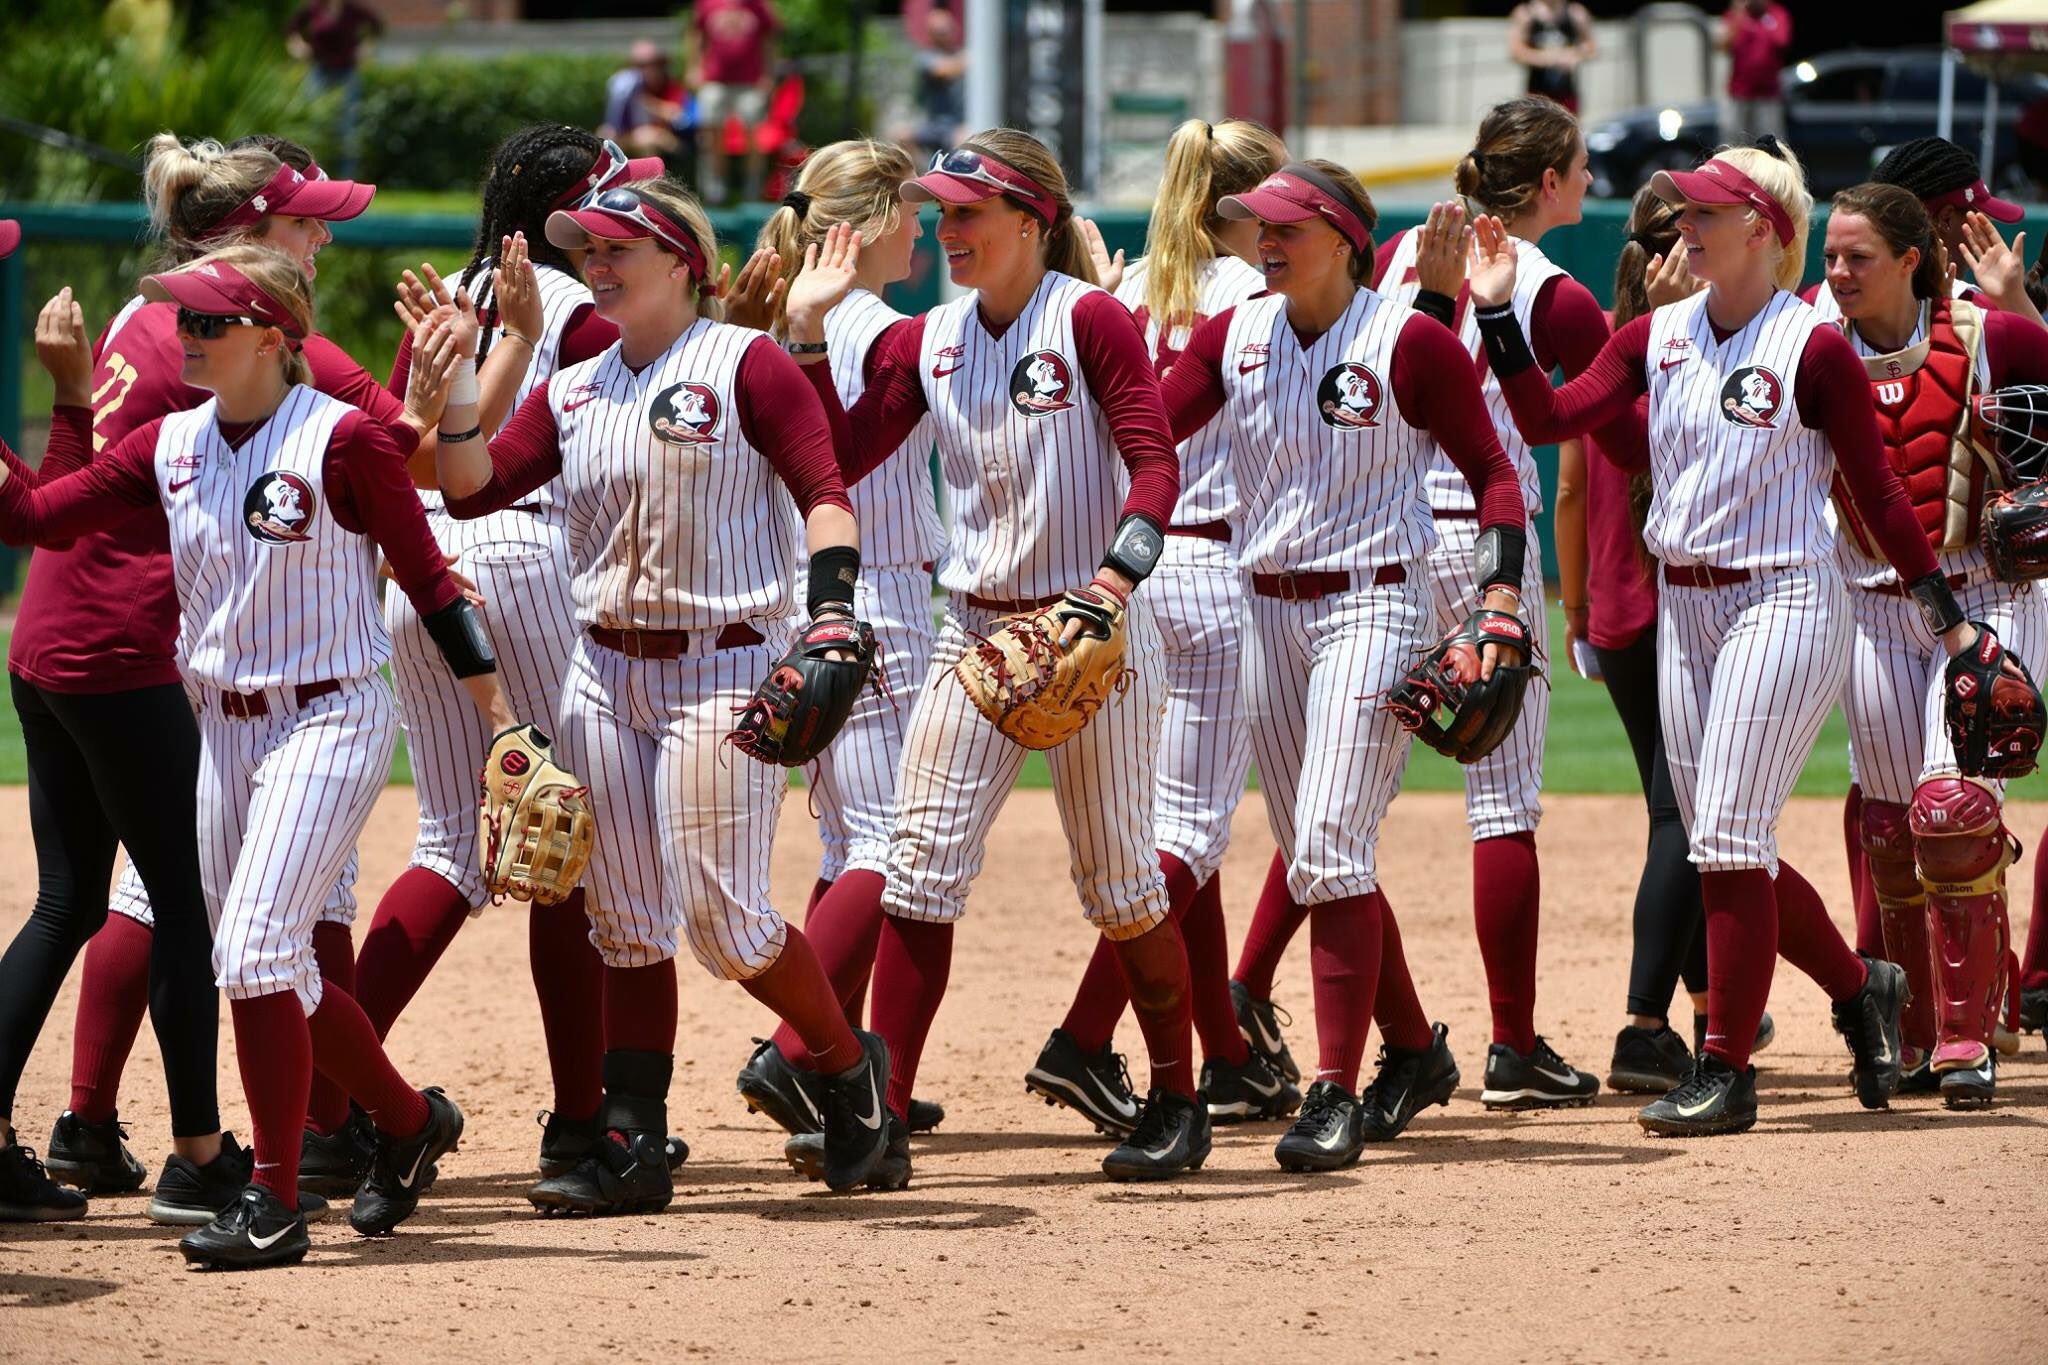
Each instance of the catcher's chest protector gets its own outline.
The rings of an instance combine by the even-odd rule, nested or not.
[[[1880,430],[1895,470],[1899,473],[1922,529],[1936,552],[1963,550],[1975,544],[1987,490],[2000,487],[1994,460],[1972,439],[1970,397],[1976,391],[1982,338],[1981,314],[1973,303],[1943,298],[1928,305],[1925,340],[1900,352],[1863,358],[1870,378]],[[1845,527],[1865,556],[1880,561],[1884,555],[1843,490],[1838,476],[1834,496]]]

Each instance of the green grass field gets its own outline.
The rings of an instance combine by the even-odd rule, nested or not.
[[[1601,685],[1581,679],[1560,667],[1550,678],[1553,693],[1544,792],[1559,794],[1589,793],[1630,794],[1639,791],[1633,760],[1619,721]],[[1846,728],[1838,709],[1826,724],[1798,782],[1798,795],[1842,795],[1849,785]],[[1454,791],[1463,788],[1458,765],[1417,744],[1408,765],[1404,786],[1411,790]],[[0,784],[20,784],[27,780],[20,732],[11,706],[0,717]],[[2048,800],[2048,773],[2037,773],[2010,786],[2014,800]],[[1028,787],[1049,787],[1049,773],[1041,754],[1028,758],[1019,784]],[[403,784],[412,780],[402,737],[393,764],[392,781]],[[1563,640],[1562,619],[1552,608],[1552,640]]]

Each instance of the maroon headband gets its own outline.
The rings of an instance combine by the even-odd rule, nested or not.
[[[1651,180],[1652,191],[1669,203],[1681,200],[1707,204],[1746,204],[1761,214],[1769,221],[1780,244],[1789,246],[1797,233],[1791,214],[1778,200],[1733,164],[1719,158],[1709,160],[1693,171],[1659,171]]]
[[[1217,201],[1217,213],[1224,217],[1278,223],[1294,223],[1320,217],[1342,235],[1362,256],[1372,250],[1371,231],[1344,193],[1315,167],[1291,161],[1245,194],[1227,196]]]

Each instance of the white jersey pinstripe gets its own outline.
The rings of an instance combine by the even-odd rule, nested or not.
[[[896,452],[849,490],[860,531],[862,569],[920,569],[936,560],[945,538],[930,471],[930,456],[934,441],[931,418],[921,421]],[[904,317],[867,289],[854,289],[825,316],[824,328],[834,386],[848,412],[866,389],[864,368],[870,351],[882,334]]]

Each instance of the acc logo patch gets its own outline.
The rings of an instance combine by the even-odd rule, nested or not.
[[[293,472],[271,471],[262,475],[253,483],[245,496],[243,511],[246,525],[254,539],[267,544],[302,543],[310,539],[310,528],[318,509],[317,497],[303,477]]]
[[[1762,429],[1775,429],[1784,398],[1785,387],[1781,378],[1766,367],[1748,366],[1739,369],[1729,376],[1721,391],[1721,410],[1725,419],[1738,426]]]
[[[1040,350],[1024,356],[1013,369],[1009,383],[1010,400],[1017,411],[1027,417],[1038,418],[1072,408],[1073,378],[1071,366],[1063,356],[1053,350]]]
[[[1365,364],[1353,361],[1340,363],[1324,374],[1317,391],[1317,407],[1324,424],[1338,429],[1366,429],[1378,427],[1384,389],[1378,376]]]
[[[712,441],[722,413],[720,400],[715,390],[703,383],[686,381],[671,386],[655,396],[650,405],[648,416],[650,428],[658,440],[673,446],[699,445]]]

